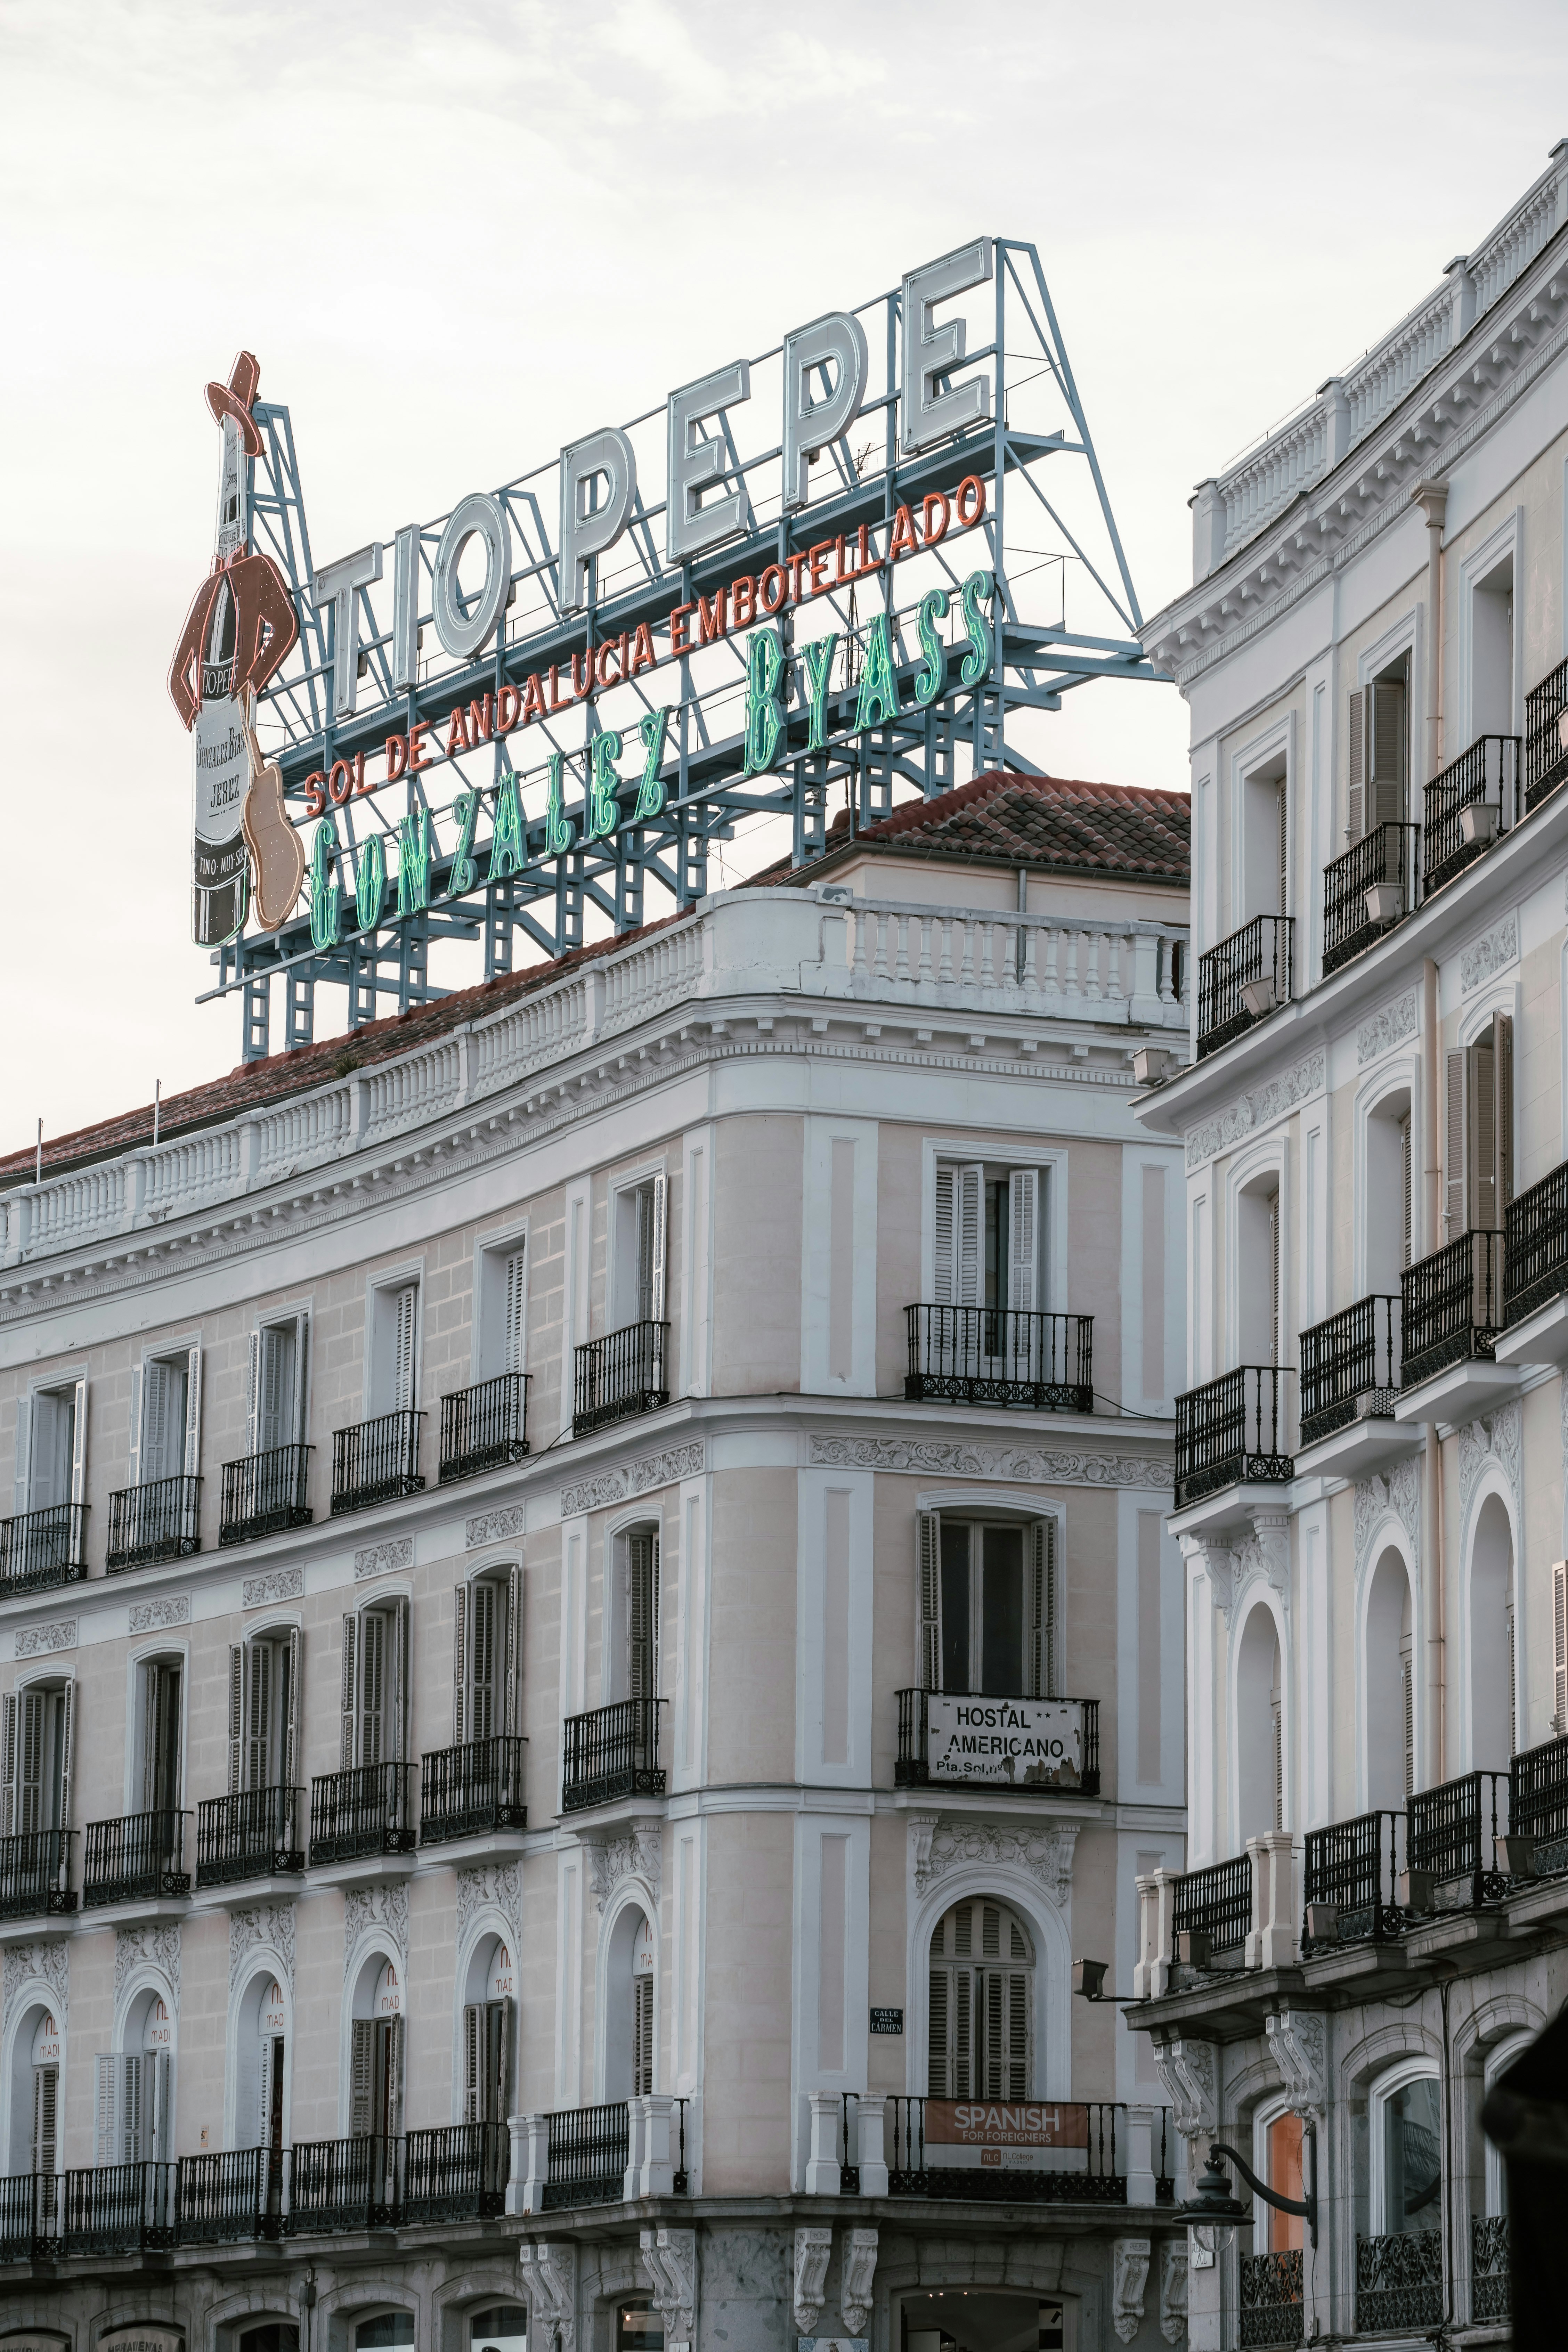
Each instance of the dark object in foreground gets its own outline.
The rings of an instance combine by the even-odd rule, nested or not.
[[[1482,2126],[1503,2156],[1507,2166],[1512,2326],[1515,2352],[1551,2352],[1563,2342],[1560,2260],[1563,2210],[1568,2198],[1568,2014],[1548,2025],[1492,2088],[1482,2109]]]

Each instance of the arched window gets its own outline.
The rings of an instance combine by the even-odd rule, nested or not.
[[[1243,1631],[1237,1665],[1236,1771],[1241,1840],[1284,1828],[1284,1717],[1280,1651],[1274,1619],[1267,1607],[1253,1608]]]
[[[617,2305],[616,2315],[616,2352],[664,2352],[665,2334],[661,2315],[647,2297],[632,2297]]]
[[[163,1998],[150,1989],[135,1999],[126,2018],[121,2050],[98,2058],[96,2113],[97,2163],[101,2166],[168,2159],[174,2155],[172,2084],[173,2021]]]
[[[355,2352],[395,2352],[395,2347],[413,2347],[416,2339],[414,2315],[405,2309],[382,2313],[359,2322],[354,2330]]]
[[[391,2142],[401,2131],[404,2055],[404,1990],[397,1963],[385,1956],[367,1960],[360,1974],[351,2027],[351,2136]]]
[[[1415,1788],[1414,1663],[1412,1639],[1412,1598],[1409,1576],[1402,1556],[1391,1548],[1378,1559],[1368,1594],[1364,1656],[1365,1742],[1368,1810],[1400,1811]]]
[[[522,1569],[515,1564],[457,1586],[455,1599],[454,1704],[453,1742],[458,1747],[482,1745],[500,1736],[521,1732]]]
[[[245,2331],[238,2336],[237,2352],[299,2352],[300,2336],[298,2326],[289,2322],[270,2321]]]
[[[1263,2116],[1256,2130],[1257,2153],[1254,2158],[1262,2178],[1276,2193],[1300,2202],[1302,2197],[1302,2118],[1297,2114],[1288,2110]],[[1304,2244],[1302,2218],[1265,2206],[1266,2248],[1270,2254],[1300,2250]]]
[[[280,2158],[284,2143],[283,2125],[287,2071],[288,2011],[283,1988],[268,1970],[263,1969],[250,1979],[240,1998],[236,2050],[235,2141],[237,2147],[267,2147]]]
[[[636,1700],[653,1700],[660,1695],[660,1532],[658,1523],[628,1529],[617,1540],[621,1639],[619,1661],[611,1660],[611,1671],[616,1685],[610,1696]]]
[[[1282,1361],[1282,1313],[1279,1177],[1278,1171],[1268,1171],[1251,1182],[1237,1196],[1237,1363],[1268,1367]]]
[[[1422,2063],[1407,2064],[1393,2071],[1373,2087],[1372,2101],[1372,2161],[1369,2183],[1371,2229],[1373,2236],[1394,2236],[1438,2231],[1441,2226],[1441,2105],[1437,2077]]]
[[[1488,1496],[1478,1517],[1473,1542],[1470,1581],[1471,1715],[1471,1766],[1483,1770],[1505,1770],[1515,1749],[1515,1661],[1512,1539],[1506,1509],[1500,1496]]]
[[[468,2331],[469,2352],[527,2352],[528,2314],[520,2305],[507,2304],[489,2306],[471,2315]]]
[[[501,1937],[494,1936],[482,1939],[470,1962],[463,2018],[463,2122],[504,2125],[510,2113],[510,2082],[516,1992],[516,1973],[511,1948]]]
[[[1398,1297],[1401,1274],[1412,1264],[1412,1150],[1411,1097],[1407,1087],[1379,1101],[1365,1121],[1365,1291],[1371,1297]],[[1374,1365],[1375,1385],[1388,1385],[1387,1377]]]
[[[13,2042],[11,2115],[11,2172],[53,2174],[59,2169],[59,2105],[62,2040],[54,2011],[36,2005],[22,2017]]]
[[[644,1911],[629,1906],[616,1920],[608,1951],[604,2096],[611,2100],[644,2095],[654,2091],[657,2059],[653,1927]]]
[[[1035,1951],[1028,1931],[1012,1911],[998,1902],[980,1899],[958,1903],[943,1916],[932,1934],[930,1960],[929,2095],[939,2097],[1026,2099],[1031,2092]]]

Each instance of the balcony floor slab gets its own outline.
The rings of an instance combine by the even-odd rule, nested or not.
[[[195,1887],[189,1907],[194,1911],[230,1910],[266,1903],[296,1900],[305,1885],[305,1873],[262,1874],[225,1884]]]
[[[74,1911],[67,1914],[38,1914],[22,1917],[0,1920],[0,1949],[33,1943],[59,1940],[71,1935],[79,1926],[79,1914]]]
[[[1499,1940],[1504,1925],[1500,1913],[1468,1911],[1438,1916],[1429,1926],[1411,1929],[1404,1940],[1408,1962],[1414,1969],[1439,1958],[1464,1969],[1487,1966],[1496,1957],[1490,1948]]]
[[[341,1886],[402,1883],[413,1874],[420,1861],[416,1848],[405,1853],[371,1855],[309,1864],[304,1878],[310,1886]]]
[[[1395,1419],[1402,1423],[1431,1423],[1440,1422],[1456,1426],[1466,1423],[1518,1391],[1522,1375],[1516,1364],[1496,1364],[1489,1359],[1475,1358],[1455,1364],[1402,1395],[1395,1406]]]
[[[489,1862],[509,1862],[521,1857],[527,1850],[527,1832],[509,1829],[457,1838],[438,1838],[421,1841],[416,1858],[422,1866],[445,1864],[458,1868]]]
[[[1568,1874],[1533,1884],[1520,1883],[1519,1891],[1510,1893],[1507,1909],[1507,1933],[1511,1937],[1530,1936],[1541,1928],[1559,1923],[1568,1908]]]
[[[1353,1421],[1308,1447],[1300,1448],[1293,1458],[1298,1477],[1312,1475],[1359,1479],[1383,1464],[1396,1461],[1418,1450],[1423,1441],[1420,1426],[1401,1423],[1385,1414]]]
[[[138,1899],[89,1906],[83,1905],[77,1915],[76,1924],[81,1930],[148,1925],[182,1920],[193,1907],[191,1896],[173,1898]]]
[[[1499,1335],[1494,1347],[1499,1363],[1522,1368],[1568,1363],[1568,1293],[1552,1300]]]
[[[1250,1528],[1258,1516],[1276,1517],[1288,1512],[1289,1483],[1269,1481],[1240,1483],[1205,1496],[1177,1510],[1167,1522],[1171,1533],[1178,1538],[1187,1534],[1220,1534],[1233,1528]]]
[[[1331,1989],[1359,1994],[1370,1979],[1405,1972],[1408,1958],[1402,1943],[1376,1943],[1370,1941],[1330,1947],[1302,1958],[1301,1969],[1310,1990],[1316,1993]]]

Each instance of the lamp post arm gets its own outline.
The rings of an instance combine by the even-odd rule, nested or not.
[[[1315,2189],[1301,2200],[1289,2200],[1275,2191],[1260,2179],[1239,2152],[1224,2143],[1213,2142],[1210,2154],[1224,2158],[1233,2165],[1253,2192],[1276,2210],[1307,2220],[1315,2244],[1317,2223],[1317,2202]]]

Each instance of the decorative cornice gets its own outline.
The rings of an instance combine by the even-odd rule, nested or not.
[[[485,1910],[496,1910],[508,1924],[515,1946],[521,1936],[522,1907],[521,1865],[520,1860],[505,1864],[487,1864],[456,1872],[458,1932],[459,1944],[465,1939],[475,1919]]]
[[[910,1856],[916,1894],[921,1895],[947,1873],[965,1864],[983,1863],[991,1869],[1016,1869],[1033,1880],[1059,1909],[1070,1896],[1074,1850],[1079,1824],[1011,1826],[938,1814],[932,1823],[925,1816],[910,1816]]]
[[[303,1597],[304,1574],[302,1566],[292,1566],[246,1578],[242,1586],[242,1607],[248,1610]]]
[[[620,1834],[579,1832],[579,1843],[588,1856],[590,1882],[596,1907],[602,1913],[615,1888],[627,1876],[638,1878],[647,1885],[657,1911],[662,1893],[662,1822],[656,1817],[634,1820]]]
[[[355,1550],[353,1562],[355,1581],[363,1580],[412,1566],[414,1559],[413,1538],[407,1534]]]
[[[1520,950],[1517,911],[1510,910],[1502,919],[1460,952],[1461,992],[1468,995],[1485,982],[1518,961]]]
[[[177,2010],[180,1992],[182,1940],[179,1922],[143,1927],[118,1927],[115,1932],[114,1988],[117,2005],[134,1970],[147,1964],[163,1974],[172,1994],[171,2008]]]
[[[1378,1009],[1357,1027],[1357,1066],[1363,1067],[1415,1032],[1417,1025],[1417,994],[1413,987]]]
[[[295,1952],[295,1910],[291,1903],[238,1908],[229,1913],[229,1992],[234,1992],[252,1954],[261,1948],[270,1950],[279,1963],[285,1989],[291,1991],[294,1979]]]
[[[343,1963],[345,1984],[356,1944],[368,1931],[378,1928],[392,1946],[403,1979],[407,1979],[408,1920],[408,1893],[406,1882],[397,1881],[363,1887],[350,1886],[344,1894]]]
[[[57,2021],[64,2025],[68,1998],[68,1946],[63,1939],[17,1945],[6,1948],[0,1961],[0,1995],[7,2025],[13,2021],[13,2002],[25,1984],[41,1981],[49,1990]]]
[[[704,1444],[699,1437],[661,1449],[626,1464],[612,1465],[587,1479],[563,1487],[560,1507],[563,1519],[700,1475],[704,1467]]]
[[[1033,1484],[1135,1488],[1160,1493],[1173,1486],[1173,1457],[1168,1454],[1119,1454],[958,1441],[858,1437],[812,1433],[808,1441],[811,1464],[832,1467],[904,1471],[950,1476],[973,1476]]]
[[[73,1649],[78,1645],[79,1622],[76,1617],[41,1622],[19,1629],[15,1637],[15,1654],[18,1659],[58,1653]]]
[[[1308,1055],[1291,1069],[1268,1080],[1186,1131],[1184,1137],[1185,1164],[1189,1171],[1279,1118],[1302,1101],[1323,1090],[1327,1064],[1321,1048]]]
[[[1461,1427],[1458,1433],[1458,1459],[1461,1515],[1467,1510],[1477,1482],[1489,1465],[1495,1465],[1510,1491],[1517,1507],[1520,1500],[1522,1409],[1517,1398],[1500,1405],[1495,1412]]]
[[[480,1548],[491,1542],[511,1539],[521,1536],[524,1531],[524,1509],[520,1505],[501,1507],[467,1518],[465,1522],[465,1549],[470,1550]]]
[[[1327,2034],[1323,2018],[1316,2012],[1295,2011],[1287,2007],[1268,2014],[1265,2021],[1269,2048],[1294,2110],[1322,2124],[1326,2118],[1329,2095],[1327,2077]]]
[[[191,1621],[191,1601],[188,1594],[168,1596],[131,1606],[129,1612],[129,1632],[132,1635],[187,1623]]]
[[[1353,1491],[1353,1537],[1358,1583],[1374,1532],[1390,1511],[1405,1531],[1415,1564],[1420,1564],[1420,1513],[1418,1465],[1413,1456],[1395,1463],[1385,1478],[1377,1475],[1355,1484]]]

